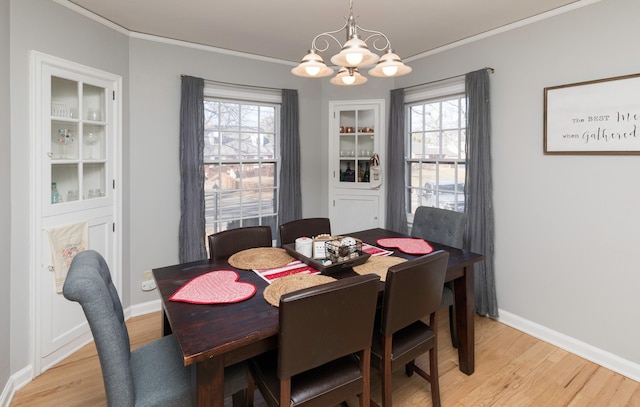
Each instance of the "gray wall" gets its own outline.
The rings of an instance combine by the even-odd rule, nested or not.
[[[124,143],[123,150],[128,152],[128,37],[47,0],[11,0],[10,20],[11,146],[11,283],[10,325],[11,345],[11,369],[13,374],[30,364],[30,329],[29,302],[31,297],[30,268],[30,204],[30,170],[32,166],[29,139],[29,127],[30,51],[34,50],[123,76],[124,80],[124,110],[123,115]],[[125,252],[123,276],[128,276],[127,262],[128,234],[125,230]],[[123,298],[129,303],[129,288],[124,279],[123,286]],[[128,223],[128,205],[124,204],[124,228]],[[125,183],[128,165],[125,161]],[[125,203],[128,195],[125,187]]]
[[[329,100],[378,98],[388,99],[388,90],[443,78],[492,65],[497,70],[491,77],[493,133],[492,145],[496,223],[495,267],[501,317],[506,323],[535,326],[539,334],[559,334],[619,357],[638,370],[640,352],[636,344],[640,329],[630,321],[638,321],[640,305],[636,292],[640,279],[633,257],[638,240],[633,231],[639,229],[640,190],[636,178],[639,156],[546,156],[542,154],[542,101],[543,87],[640,72],[640,62],[636,52],[640,29],[634,18],[640,14],[640,3],[634,0],[604,0],[573,11],[409,63],[415,72],[392,83],[374,79],[362,87],[351,89],[337,88],[324,81],[303,80],[289,74],[290,66],[207,52],[201,50],[129,38],[47,0],[11,0],[10,18],[6,18],[7,0],[0,1],[0,55],[10,54],[10,100],[6,100],[8,81],[0,83],[0,121],[4,138],[10,129],[10,153],[0,148],[0,185],[11,201],[11,239],[0,237],[2,269],[10,268],[10,290],[0,287],[0,299],[10,295],[11,375],[29,365],[29,219],[30,161],[28,137],[29,51],[33,49],[124,76],[124,200],[123,295],[125,306],[142,304],[158,297],[156,292],[144,293],[139,290],[143,270],[177,262],[177,234],[179,218],[178,122],[180,79],[181,73],[221,81],[299,90],[301,114],[303,216],[320,216],[328,214],[328,110]],[[5,358],[9,352],[6,330],[0,333],[0,357]],[[0,369],[0,387],[6,383],[5,362]],[[10,217],[3,209],[0,224],[6,228]],[[7,25],[10,21],[10,51],[6,50]],[[8,67],[3,58],[0,67],[6,78]],[[11,262],[7,261],[9,241],[11,246]]]
[[[640,3],[636,0],[605,0],[570,12],[411,63],[415,73],[399,82],[401,86],[447,77],[488,66],[496,69],[491,76],[492,146],[496,227],[495,264],[498,301],[503,321],[553,338],[554,331],[570,338],[556,338],[563,342],[580,341],[610,353],[612,359],[619,357],[634,363],[630,368],[640,374],[640,349],[637,345],[640,337],[640,298],[637,293],[640,282],[640,269],[637,264],[640,188],[637,178],[640,156],[549,156],[543,154],[543,88],[640,72],[637,44],[640,33],[637,17],[640,13]]]
[[[178,231],[180,214],[179,133],[180,87],[182,74],[218,81],[276,88],[294,88],[299,90],[301,134],[301,158],[305,164],[301,171],[303,206],[304,215],[326,214],[326,202],[318,200],[315,185],[321,184],[327,171],[317,171],[327,165],[323,159],[321,143],[325,138],[320,129],[322,118],[317,113],[323,105],[318,97],[319,83],[298,79],[290,74],[291,66],[243,58],[163,43],[132,39],[130,43],[131,103],[131,168],[129,179],[132,187],[130,204],[131,216],[131,304],[158,299],[156,291],[145,293],[140,290],[143,270],[178,263]]]
[[[11,195],[11,180],[10,175],[11,149],[7,148],[10,144],[10,107],[9,86],[10,82],[9,71],[9,13],[10,5],[9,0],[0,0],[0,144],[5,147],[0,148],[0,191],[2,191],[3,198],[0,204],[0,251],[0,280],[6,283],[0,285],[0,309],[4,310],[0,314],[0,326],[7,327],[10,322],[10,312],[5,311],[9,309],[10,301],[10,283],[11,278],[10,257],[11,250],[10,237],[11,213],[10,209]],[[2,329],[0,333],[0,386],[4,387],[10,376],[10,334],[8,329]]]

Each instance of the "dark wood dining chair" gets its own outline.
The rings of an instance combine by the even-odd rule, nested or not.
[[[297,238],[305,236],[308,237],[314,237],[321,234],[331,234],[330,218],[305,218],[288,222],[279,226],[280,245],[281,245],[294,243]]]
[[[437,356],[437,330],[436,311],[439,310],[449,253],[444,251],[438,251],[428,255],[390,267],[387,271],[382,310],[374,332],[371,355],[372,365],[378,368],[381,373],[383,407],[392,407],[392,372],[404,366],[406,374],[410,377],[414,371],[431,384],[432,405],[436,407],[440,406],[439,380]],[[419,355],[429,352],[429,374],[417,366],[415,360]],[[428,326],[421,320],[429,316]]]
[[[379,277],[374,274],[341,279],[333,282],[283,295],[279,303],[279,322],[278,349],[255,357],[249,361],[250,371],[249,390],[256,384],[268,406],[297,406],[336,406],[357,395],[362,407],[370,405],[370,351],[379,287]]]
[[[219,232],[208,236],[209,250],[209,257],[211,260],[224,259],[242,250],[259,247],[272,247],[272,236],[270,226],[252,226],[228,230]]]
[[[413,237],[421,238],[429,242],[439,243],[459,249],[463,248],[467,217],[465,213],[438,208],[423,206],[417,208],[414,217],[411,235]],[[447,282],[444,286],[441,304],[441,308],[448,308],[450,332],[452,344],[454,348],[458,348],[457,331],[455,320],[455,299],[453,286],[453,282]]]

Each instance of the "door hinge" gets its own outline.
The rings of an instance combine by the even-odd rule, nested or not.
[[[116,190],[115,189],[116,187],[115,180],[114,178],[112,181],[112,189]]]
[[[112,100],[115,101],[115,91],[116,90],[112,91]]]
[[[115,232],[115,222],[113,222],[112,225],[112,231]]]

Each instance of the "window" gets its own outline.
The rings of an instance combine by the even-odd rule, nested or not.
[[[406,104],[407,126],[406,182],[407,188],[406,210],[410,214],[414,213],[418,206],[429,206],[464,212],[465,206],[465,198],[464,193],[466,168],[465,164],[466,120],[466,96],[458,90],[457,92],[414,101]]]
[[[204,160],[205,182],[204,187],[205,205],[206,235],[225,230],[248,226],[270,225],[273,233],[277,230],[277,213],[279,158],[279,123],[280,105],[272,103],[205,97],[204,106]]]

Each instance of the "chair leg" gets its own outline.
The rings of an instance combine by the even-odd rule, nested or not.
[[[450,330],[452,345],[454,348],[458,348],[457,332],[457,328],[455,318],[455,310],[454,305],[450,305],[448,310],[449,314],[449,320]]]
[[[415,360],[412,360],[412,361],[406,364],[405,367],[405,372],[406,376],[410,377],[412,376],[414,372]]]
[[[245,407],[253,407],[254,403],[255,386],[255,381],[251,373],[248,373],[247,382],[247,386],[245,398]]]
[[[429,364],[430,362],[429,381],[431,385],[432,407],[440,407],[441,405],[440,395],[439,388],[439,376],[438,365],[437,348],[438,340],[437,335],[438,331],[437,326],[436,314],[432,313],[430,316],[430,325],[435,334],[434,339],[433,348],[429,350]]]
[[[383,354],[381,370],[382,388],[382,407],[392,407],[392,381],[391,360],[392,338],[390,337],[383,337],[382,342]]]
[[[439,376],[438,369],[437,352],[437,348],[433,347],[429,352],[430,369],[429,376],[429,380],[431,387],[432,407],[440,407],[441,404],[439,388]]]

